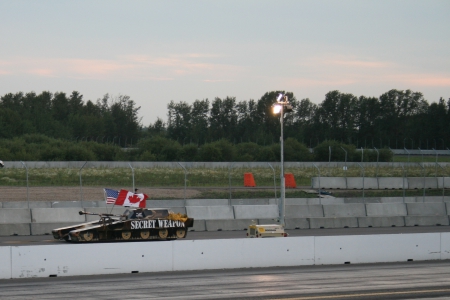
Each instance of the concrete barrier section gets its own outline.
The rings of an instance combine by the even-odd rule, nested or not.
[[[322,205],[286,205],[285,208],[285,217],[288,218],[306,218],[319,217],[323,217],[323,210]]]
[[[437,177],[438,187],[439,188],[450,188],[450,177]]]
[[[231,204],[232,206],[237,205],[264,205],[275,204],[275,203],[270,201],[270,199],[231,199]]]
[[[446,210],[445,203],[407,203],[406,206],[407,206],[407,210],[408,216],[443,216],[447,215]]]
[[[11,277],[12,272],[11,261],[11,247],[0,247],[0,279],[10,279]]]
[[[449,225],[449,220],[448,216],[406,216],[405,219],[405,226],[428,226],[445,225]]]
[[[358,226],[358,221],[356,217],[349,217],[333,218],[329,218],[323,217],[325,218],[308,218],[309,224],[311,229],[324,228],[357,228]]]
[[[35,208],[31,209],[32,219],[32,223],[54,223],[73,222],[77,222],[81,223],[86,221],[85,215],[79,215],[80,208]]]
[[[23,201],[12,201],[10,202],[6,201],[8,202],[3,202],[2,207],[5,208],[21,208],[28,209],[28,205],[29,207],[30,208],[50,208],[51,206],[51,202],[47,201],[29,201],[31,202]]]
[[[356,263],[371,263],[450,259],[450,233],[421,233],[415,234],[359,235],[341,236],[295,237],[272,239],[253,239],[185,240],[135,243],[115,243],[113,252],[109,243],[44,245],[26,246],[0,246],[0,279],[19,278],[113,274],[140,272],[155,272],[264,267]],[[117,257],[117,253],[127,253]]]
[[[440,259],[440,233],[429,233],[425,234],[401,234],[350,236],[338,236],[316,237],[315,244],[316,264],[329,264],[360,263],[398,262],[411,260],[436,260]]]
[[[408,189],[408,180],[401,177],[379,177],[378,179],[379,189]]]
[[[187,215],[192,218],[202,220],[217,220],[230,219],[234,219],[233,207],[229,206],[186,206]]]
[[[204,220],[194,219],[194,225],[187,230],[189,231],[206,231],[206,221]]]
[[[406,204],[402,203],[374,203],[370,204],[366,204],[366,208],[367,214],[368,217],[373,216],[406,216],[407,214]]]
[[[378,189],[378,182],[377,178],[369,177],[347,177],[347,188],[350,189],[363,189],[364,186],[364,189]]]
[[[286,218],[285,221],[285,228],[288,229],[308,229],[310,228],[309,221],[307,218]]]
[[[408,185],[409,189],[424,189],[422,188],[429,189],[436,189],[437,187],[437,180],[436,178],[428,177],[422,178],[424,177],[409,177],[407,178],[408,182]]]
[[[345,203],[381,203],[381,198],[379,197],[357,197],[353,198],[345,198]]]
[[[412,203],[416,202],[415,197],[382,197],[381,199],[381,203]]]
[[[362,203],[354,203],[352,204],[344,204],[328,205],[324,205],[323,208],[324,213],[324,217],[361,217],[366,216],[365,205]]]
[[[206,230],[209,231],[236,231],[240,231],[247,230],[248,226],[252,224],[252,219],[247,219],[249,220],[207,220],[205,221],[206,225]],[[245,233],[243,233],[242,237],[245,237]]]
[[[177,241],[173,244],[173,270],[176,271],[216,269],[247,268],[277,266],[314,265],[314,237],[302,237],[288,238],[278,238],[276,243],[273,239],[268,238],[264,239],[237,239]]]
[[[12,278],[47,277],[54,275],[59,276],[69,276],[124,273],[130,273],[134,271],[143,272],[151,272],[172,271],[171,241],[166,242],[148,243],[118,243],[114,244],[114,252],[111,251],[111,245],[100,243],[88,245],[85,244],[81,245],[74,244],[68,245],[41,245],[31,246],[11,247],[12,272]],[[127,254],[118,258],[117,253]]]
[[[446,196],[445,197],[441,196],[428,196],[422,197],[424,196],[417,196],[416,198],[416,202],[446,202],[450,201],[450,197]]]
[[[274,205],[254,205],[250,206],[246,205],[237,205],[233,207],[234,211],[235,219],[269,219],[278,218],[279,214],[278,206]]]
[[[0,224],[7,224],[26,223],[30,223],[31,219],[31,217],[30,210],[17,208],[16,209],[12,208],[11,209],[7,208],[4,208],[0,209]]]
[[[359,217],[358,220],[358,226],[362,228],[367,227],[401,227],[405,226],[405,222],[404,217],[400,216],[389,216],[387,217]]]
[[[146,203],[146,207],[149,208],[166,208],[183,207],[186,205],[185,204],[184,200],[147,200]]]
[[[446,233],[441,233],[441,252],[440,250],[442,260],[446,260],[450,259],[450,232],[444,232]]]
[[[228,206],[229,204],[229,200],[227,199],[187,199],[186,202],[186,206]]]
[[[14,224],[0,224],[0,236],[22,235],[30,235],[30,223],[18,223]],[[0,269],[2,268],[1,266]]]
[[[327,189],[346,189],[347,187],[346,182],[346,178],[344,177],[319,177],[312,177],[311,180],[312,184],[312,188],[317,189],[319,188],[319,179],[320,181],[320,188]]]

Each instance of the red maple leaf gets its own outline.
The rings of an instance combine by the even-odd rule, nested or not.
[[[141,198],[137,195],[135,194],[129,197],[128,198],[129,202],[132,203],[137,203],[141,201]]]

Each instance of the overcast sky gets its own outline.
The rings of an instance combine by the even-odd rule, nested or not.
[[[235,97],[239,101],[259,98],[266,92],[276,90],[292,91],[297,99],[309,98],[313,103],[321,103],[326,93],[335,90],[360,96],[378,96],[392,89],[421,91],[429,103],[438,101],[440,97],[450,99],[450,1],[379,1],[328,1],[324,0],[302,1],[227,0],[209,1],[111,1],[66,1],[62,0],[38,1],[0,0],[0,95],[19,92],[80,92],[86,100],[95,101],[107,93],[113,96],[128,95],[141,107],[139,113],[145,127],[158,118],[167,119],[167,105],[171,100],[192,102],[197,99]]]

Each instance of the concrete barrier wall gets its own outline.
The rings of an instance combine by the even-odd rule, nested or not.
[[[405,226],[405,221],[404,217],[400,216],[390,216],[388,217],[362,217],[358,218],[358,227],[362,228],[365,227],[401,227]]]
[[[354,203],[352,204],[344,204],[328,205],[324,205],[323,208],[324,213],[324,217],[361,217],[366,216],[365,205],[361,203]]]
[[[329,189],[346,189],[347,185],[346,183],[346,179],[343,177],[320,177],[320,188]],[[311,180],[311,184],[312,188],[319,188],[319,177],[312,177]]]
[[[14,224],[23,223],[30,223],[31,216],[30,211],[31,210],[27,209],[12,208],[10,209],[0,209],[0,224],[7,224],[16,223]]]
[[[347,188],[350,189],[362,189],[364,186],[364,189],[378,189],[378,182],[377,178],[369,177],[365,177],[364,179],[361,177],[347,177]]]
[[[234,219],[233,207],[229,206],[187,206],[186,209],[188,216],[195,219],[204,220],[217,220],[230,219]]]
[[[186,206],[225,206],[229,205],[229,200],[227,199],[186,199]]]
[[[279,210],[277,205],[251,205],[253,206],[245,205],[233,205],[235,219],[269,219],[278,218],[279,214]]]
[[[438,187],[439,188],[450,188],[450,177],[437,177]]]
[[[422,188],[429,189],[436,189],[438,185],[437,184],[437,178],[432,178],[428,177],[422,178],[424,177],[409,177],[407,178],[408,182],[408,188],[411,189],[424,189]]]
[[[319,217],[324,217],[322,205],[286,205],[285,208],[285,217],[288,218],[302,218]]]
[[[400,234],[384,235],[346,236],[315,237],[315,255],[316,264],[333,264],[356,263],[372,263],[389,262],[406,261],[410,259],[415,261],[419,260],[436,260],[441,259],[441,251],[442,251],[440,239],[441,233],[429,233],[425,234]]]
[[[400,177],[379,177],[378,180],[379,189],[408,189],[408,180]]]
[[[443,216],[447,215],[445,203],[406,203],[407,211],[408,216]]]
[[[244,219],[240,220],[207,220],[205,221],[206,225],[206,230],[209,231],[221,231],[223,230],[228,231],[247,230],[248,226],[252,224],[253,220],[249,219]],[[243,233],[242,237],[245,237],[245,233]],[[254,221],[257,222],[257,220]]]
[[[60,276],[70,276],[112,274],[139,272],[159,272],[216,269],[250,268],[282,266],[323,265],[333,264],[394,262],[450,259],[450,233],[425,233],[423,234],[406,234],[303,237],[292,237],[275,239],[260,239],[184,240],[138,243],[116,243],[114,252],[110,251],[110,245],[105,243],[79,245],[75,244],[24,246],[0,246],[0,279]],[[127,255],[117,256],[117,253],[127,253]]]
[[[402,203],[374,203],[370,204],[366,204],[366,208],[367,214],[368,217],[375,216],[406,216],[407,214],[406,204]]]
[[[77,222],[79,223],[87,221],[84,215],[79,215],[80,208],[35,208],[31,209],[32,221],[34,223],[50,223],[73,222]]]

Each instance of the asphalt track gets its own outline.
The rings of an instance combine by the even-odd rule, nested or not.
[[[403,227],[361,228],[320,229],[309,229],[287,230],[285,231],[291,236],[324,236],[347,235],[359,235],[382,234],[401,234],[418,233],[441,232],[450,232],[450,226],[416,226],[414,227]],[[0,246],[13,245],[42,245],[67,243],[68,242],[56,240],[50,235],[37,235],[35,236],[0,236]],[[245,229],[240,231],[220,231],[210,232],[206,231],[202,232],[188,232],[186,239],[190,240],[211,239],[227,239],[246,238],[246,233]],[[159,242],[157,241],[140,241],[143,242]]]
[[[296,299],[300,300],[311,299],[450,299],[450,261],[429,261],[401,263],[288,267],[178,272],[124,274],[68,277],[34,278],[0,280],[0,299],[148,299]]]

